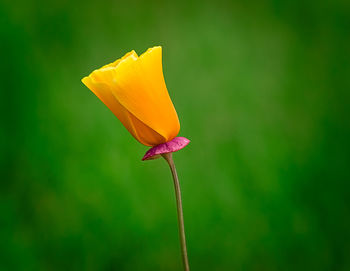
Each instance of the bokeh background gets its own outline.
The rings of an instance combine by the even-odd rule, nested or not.
[[[181,270],[175,202],[171,176],[166,163],[161,160],[144,162],[140,160],[147,148],[134,140],[109,110],[79,80],[96,68],[113,61],[132,49],[140,54],[153,45],[163,45],[164,76],[181,122],[181,135],[191,139],[191,145],[174,155],[182,186],[184,210],[190,263],[193,270],[350,270],[350,176],[349,172],[350,6],[348,1],[292,1],[270,0],[248,1],[80,1],[4,1],[0,3],[1,59],[1,127],[0,270]]]

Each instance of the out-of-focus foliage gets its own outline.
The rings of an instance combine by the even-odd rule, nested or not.
[[[144,162],[139,161],[147,149],[135,141],[114,116],[80,81],[83,76],[134,48],[139,54],[154,45],[162,45],[165,78],[182,125],[180,135],[191,139],[191,145],[174,155],[182,184],[184,211],[190,262],[193,270],[350,270],[350,184],[349,163],[350,17],[348,1],[190,1],[32,1],[5,1],[0,3],[1,115],[0,270],[181,270],[174,195],[170,173],[163,160]]]

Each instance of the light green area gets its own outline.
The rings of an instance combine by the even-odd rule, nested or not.
[[[0,224],[0,270],[153,270],[181,271],[174,193],[170,173],[164,160],[140,162],[147,149],[133,139],[115,117],[79,80],[94,69],[113,61],[132,49],[140,53],[155,45],[163,45],[163,61],[165,80],[181,121],[181,135],[191,139],[190,145],[174,155],[182,187],[185,222],[190,263],[193,271],[276,270],[350,270],[350,176],[349,172],[350,8],[347,1],[203,1],[142,2],[132,1],[4,1],[0,5],[1,102],[0,161],[1,165]]]

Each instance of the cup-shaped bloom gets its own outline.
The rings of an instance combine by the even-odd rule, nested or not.
[[[139,57],[133,50],[114,62],[94,71],[88,76],[83,78],[82,82],[110,109],[132,135],[141,143],[148,146],[154,146],[171,141],[179,132],[180,126],[177,114],[167,90],[163,75],[162,62],[162,48],[158,46],[149,49]]]

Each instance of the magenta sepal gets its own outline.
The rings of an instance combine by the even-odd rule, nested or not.
[[[181,149],[182,149],[189,144],[190,140],[184,137],[175,137],[175,138],[168,142],[157,145],[148,150],[142,159],[142,161],[147,160],[156,159],[160,157],[160,155],[167,153],[175,152]]]

